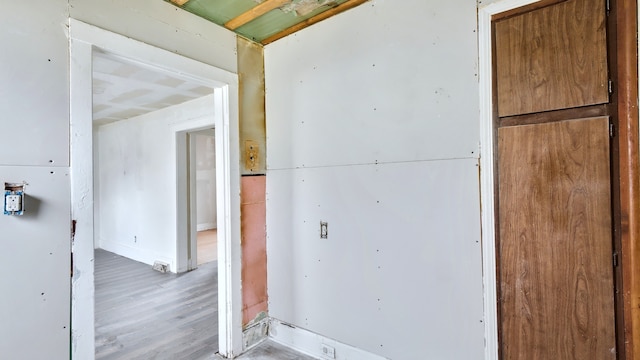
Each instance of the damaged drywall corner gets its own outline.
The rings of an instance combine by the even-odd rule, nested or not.
[[[250,323],[243,328],[243,350],[245,351],[257,345],[263,341],[267,339],[269,331],[269,319],[266,312],[260,312]]]
[[[264,322],[262,321],[268,318],[268,316],[267,312],[263,311],[261,311],[248,323],[244,326],[244,329],[247,329],[254,326],[259,323]]]

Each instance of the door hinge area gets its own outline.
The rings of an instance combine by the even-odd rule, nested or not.
[[[613,94],[613,82],[610,78],[608,81],[608,92],[609,94]]]
[[[616,252],[614,252],[613,255],[613,268],[618,267],[619,263],[618,257],[618,253]]]
[[[610,123],[609,126],[609,134],[612,139],[615,135],[615,128],[614,124]]]
[[[605,3],[607,14],[610,12],[610,0],[605,0]]]

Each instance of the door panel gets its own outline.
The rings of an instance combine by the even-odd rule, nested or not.
[[[495,22],[496,76],[497,82],[498,112],[500,117],[605,103],[609,102],[606,39],[605,0],[570,0]]]
[[[609,153],[609,117],[592,118],[551,123],[500,128],[498,132],[499,212],[499,261],[502,359],[615,359],[615,326],[613,293],[612,236]]]

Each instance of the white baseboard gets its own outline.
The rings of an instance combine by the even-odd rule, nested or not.
[[[269,326],[269,337],[274,341],[281,344],[318,359],[355,360],[388,360],[388,359],[328,338],[283,322],[279,320],[271,318]],[[325,356],[322,351],[323,345],[327,345],[335,350],[335,357]]]
[[[176,271],[175,262],[169,258],[156,253],[147,249],[136,248],[128,245],[116,242],[100,239],[98,247],[102,249],[122,256],[148,265],[153,266],[155,261],[160,261],[169,264],[169,272],[175,273]]]
[[[202,224],[197,224],[196,229],[198,231],[204,231],[218,228],[216,223],[204,223]]]

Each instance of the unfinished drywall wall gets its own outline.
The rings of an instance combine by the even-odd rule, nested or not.
[[[187,195],[177,192],[177,167],[186,166],[187,156],[186,142],[182,151],[186,156],[177,156],[177,132],[214,127],[213,108],[214,96],[210,95],[189,102],[130,119],[98,127],[99,145],[99,161],[98,170],[99,182],[98,195],[100,207],[99,230],[96,241],[98,247],[150,265],[157,260],[169,263],[171,272],[177,272],[177,241],[187,241],[177,229],[178,201],[186,201]]]
[[[484,352],[484,339],[478,167],[479,120],[475,0],[436,1],[406,0],[399,2],[375,0],[265,47],[267,130],[267,243],[270,316],[383,357],[397,359],[482,359]],[[320,238],[320,221],[328,222],[328,239]]]
[[[66,36],[67,0],[38,0],[21,3],[3,3],[3,9],[0,13],[0,42],[3,48],[0,58],[0,114],[0,184],[7,182],[27,182],[24,216],[0,216],[0,260],[6,270],[0,281],[0,357],[30,359],[69,358],[70,329],[69,296],[70,244],[69,167],[68,44]]]
[[[68,106],[69,97],[68,82],[68,45],[66,37],[67,8],[66,1],[56,0],[6,5],[0,16],[0,43],[3,44],[2,67],[0,78],[2,85],[0,104],[3,116],[3,129],[0,136],[0,165],[39,166],[68,166],[69,139]]]
[[[238,36],[238,66],[240,94],[240,139],[242,164],[241,162],[242,175],[248,175],[265,174],[266,168],[266,146],[265,123],[265,94],[264,59],[262,46]]]
[[[184,11],[165,1],[147,0],[132,1],[120,0],[111,1],[93,0],[69,0],[71,17],[84,22],[143,42],[217,67],[232,72],[236,72],[237,65],[235,52],[236,40],[235,34],[204,19]]]

